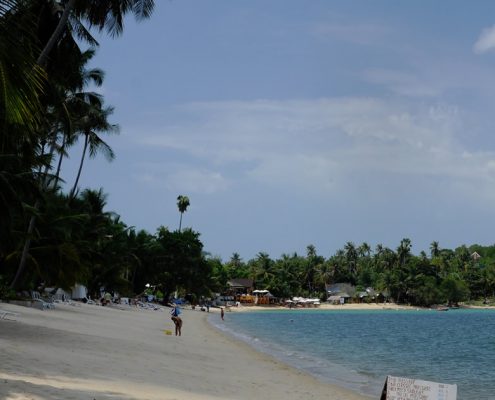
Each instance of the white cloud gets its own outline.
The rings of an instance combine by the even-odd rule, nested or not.
[[[165,188],[173,192],[202,193],[210,194],[224,191],[229,188],[230,184],[228,180],[220,172],[211,170],[203,167],[195,167],[181,163],[163,161],[157,162],[146,162],[135,162],[132,167],[136,172],[131,173],[131,178],[143,185],[161,188]]]
[[[327,98],[315,100],[301,100],[279,101],[271,100],[193,103],[181,106],[177,111],[184,119],[170,127],[164,126],[160,132],[139,139],[146,145],[177,150],[192,157],[208,171],[215,170],[219,173],[185,171],[168,181],[176,184],[190,182],[190,190],[223,190],[229,185],[224,175],[236,165],[236,180],[247,178],[263,184],[305,190],[312,188],[314,192],[328,193],[345,188],[351,183],[358,185],[359,179],[379,182],[382,176],[403,176],[421,179],[439,179],[459,185],[463,182],[470,191],[474,183],[484,185],[495,183],[494,152],[470,152],[462,146],[461,134],[465,131],[458,109],[452,106],[419,106],[403,105],[394,100],[382,100],[374,98]],[[488,192],[495,198],[495,187]]]
[[[482,54],[495,48],[495,25],[491,27],[483,30],[473,47],[474,52],[478,54]]]
[[[166,177],[166,184],[168,189],[172,191],[181,192],[181,191],[189,193],[203,193],[210,194],[226,190],[229,186],[228,181],[219,173],[201,169],[193,169],[190,168],[186,169],[181,169],[177,170],[172,174],[168,174]]]

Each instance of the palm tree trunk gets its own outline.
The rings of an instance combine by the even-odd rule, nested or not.
[[[43,157],[45,153],[45,148],[46,144],[44,141],[41,145],[41,151],[40,155],[41,159]],[[42,167],[42,165],[41,164],[38,168],[37,172],[39,177],[41,177]]]
[[[63,137],[63,141],[61,146],[60,157],[58,162],[57,169],[54,180],[53,187],[53,188],[55,192],[58,183],[61,169],[61,167],[64,155],[66,139],[66,134],[64,133]]]
[[[16,274],[12,282],[9,287],[12,289],[14,289],[25,268],[32,238],[32,235],[34,231],[36,220],[36,214],[33,214],[30,219],[26,235],[26,239],[23,248],[20,261]],[[40,177],[40,189],[43,191],[45,188],[49,167],[47,164],[43,173]],[[34,205],[34,210],[38,211],[41,204],[41,202],[38,198]],[[50,150],[50,155],[52,156],[55,150],[55,141],[53,141]]]
[[[70,0],[65,6],[63,13],[56,28],[49,39],[37,60],[37,64],[43,68],[46,66],[50,52],[51,52],[55,45],[59,40],[63,32],[66,27],[69,16],[75,4],[75,0]]]
[[[182,217],[183,213],[181,211],[180,215],[180,219],[179,230],[179,234],[181,230]]]
[[[89,139],[89,135],[87,134],[86,133],[85,138],[84,146],[83,150],[79,167],[78,172],[73,188],[72,188],[69,196],[69,200],[72,200],[75,196],[75,195],[80,177],[82,170],[84,161]]]
[[[24,244],[20,262],[14,278],[9,287],[10,289],[14,289],[20,277],[24,271],[26,264],[31,242],[32,234],[34,231],[36,219],[36,215],[33,215],[30,220],[27,232],[27,236]],[[40,201],[38,199],[33,207],[38,210],[40,205]]]

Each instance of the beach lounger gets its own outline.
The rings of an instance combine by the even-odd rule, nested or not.
[[[143,309],[148,310],[163,311],[163,308],[159,307],[157,304],[151,303],[145,303],[138,301],[136,304],[138,307]]]
[[[32,291],[31,294],[32,300],[41,303],[43,309],[51,309],[55,308],[54,301],[50,299],[46,299],[41,296],[39,292],[35,291]]]
[[[12,312],[5,310],[0,309],[0,319],[11,320],[15,320],[15,317],[19,316],[19,314],[14,312]],[[9,319],[12,318],[14,319]]]

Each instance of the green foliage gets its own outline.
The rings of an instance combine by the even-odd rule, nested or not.
[[[167,300],[176,290],[183,294],[194,293],[199,296],[210,294],[210,288],[220,284],[218,280],[211,281],[211,272],[215,267],[214,261],[207,261],[203,254],[203,245],[199,239],[199,233],[186,229],[182,231],[170,231],[164,227],[160,227],[156,236],[152,238],[148,247],[147,264],[142,272],[151,283],[158,286]]]
[[[413,300],[412,303],[416,305],[423,306],[429,306],[440,303],[444,301],[444,297],[439,287],[438,286],[435,278],[430,276],[422,276],[417,278],[416,286],[410,294]]]
[[[454,304],[456,305],[462,301],[468,300],[469,296],[469,289],[466,282],[462,281],[459,277],[454,274],[447,276],[442,282],[440,289],[441,288],[444,296],[450,305]]]
[[[0,299],[3,300],[14,299],[16,296],[14,289],[10,289],[7,283],[4,278],[0,275]]]
[[[326,298],[326,285],[337,283],[345,283],[356,286],[352,291],[352,295],[370,287],[381,294],[381,298],[390,299],[397,302],[425,306],[447,302],[451,304],[481,298],[485,299],[495,296],[495,261],[489,261],[488,254],[495,254],[495,247],[475,247],[488,265],[478,262],[471,256],[473,248],[462,246],[454,250],[440,248],[437,242],[432,243],[430,259],[424,251],[418,257],[411,253],[412,244],[409,239],[403,239],[395,251],[378,244],[374,253],[366,242],[358,247],[349,241],[329,259],[318,256],[314,246],[308,246],[306,256],[290,255],[283,254],[279,259],[273,260],[265,253],[260,253],[254,258],[243,263],[237,253],[221,268],[216,261],[212,280],[224,282],[226,275],[230,278],[250,278],[254,280],[256,289],[268,289],[275,296],[285,298],[300,296]]]

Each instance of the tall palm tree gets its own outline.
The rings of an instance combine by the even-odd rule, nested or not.
[[[115,158],[115,154],[109,145],[100,138],[99,133],[117,133],[119,129],[117,125],[111,124],[108,121],[108,116],[113,113],[113,107],[102,108],[101,105],[89,105],[88,103],[84,114],[77,123],[81,132],[84,136],[84,144],[77,176],[69,196],[70,199],[74,198],[82,170],[85,158],[88,148],[90,157],[93,159],[100,150],[110,162]]]
[[[186,212],[188,207],[190,204],[189,198],[187,196],[179,195],[177,198],[177,204],[180,214],[179,232],[181,231],[182,217],[184,212]]]
[[[401,240],[400,244],[397,249],[397,255],[399,262],[400,267],[404,267],[407,260],[411,255],[411,246],[412,248],[411,240],[407,238],[405,238]]]
[[[91,108],[101,109],[103,105],[103,101],[102,96],[92,91],[84,91],[84,89],[89,83],[99,87],[103,84],[104,72],[97,68],[87,70],[83,67],[94,55],[94,50],[86,50],[82,55],[78,73],[75,77],[74,81],[70,87],[61,89],[59,106],[53,108],[63,114],[55,121],[61,126],[56,128],[61,132],[61,142],[56,148],[59,154],[59,158],[54,176],[52,188],[56,191],[60,175],[63,159],[67,154],[67,149],[77,141],[79,135],[84,135],[84,129],[81,125],[87,115],[80,116],[82,113],[91,114]],[[58,134],[54,139],[58,141]]]
[[[355,274],[356,270],[358,255],[358,253],[354,243],[349,241],[345,244],[344,248],[350,274],[352,275]]]
[[[304,273],[305,285],[310,293],[314,291],[315,275],[316,277],[318,267],[324,262],[323,257],[317,255],[316,249],[314,245],[308,245],[306,249],[307,253],[306,252],[305,268]]]

